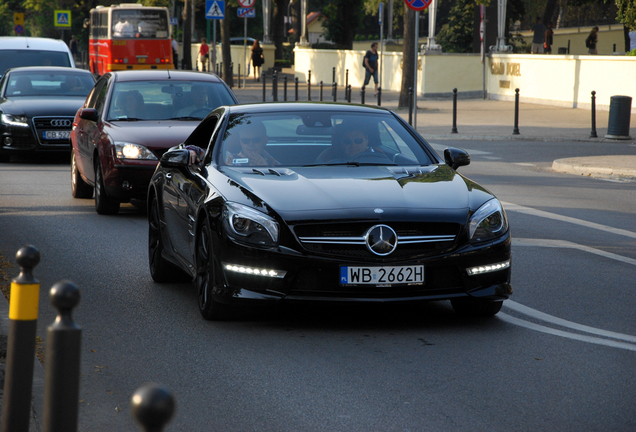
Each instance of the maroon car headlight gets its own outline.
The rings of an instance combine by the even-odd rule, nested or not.
[[[273,218],[250,207],[235,203],[226,203],[223,212],[223,224],[227,233],[233,238],[240,241],[256,245],[265,246],[277,246],[279,238],[279,225]]]
[[[158,160],[154,153],[144,146],[137,144],[125,142],[115,142],[114,145],[115,145],[116,157],[119,159],[148,160]]]

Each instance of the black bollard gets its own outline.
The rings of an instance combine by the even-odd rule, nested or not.
[[[377,95],[378,105],[379,106],[381,106],[381,87],[378,87]]]
[[[263,91],[263,102],[266,102],[266,76],[265,72],[262,73]]]
[[[350,70],[346,69],[345,74],[345,89],[351,88],[349,86],[348,80],[349,76],[349,71]],[[347,101],[350,102],[350,93],[349,95],[346,89],[345,94],[345,100],[349,100]]]
[[[272,83],[273,101],[277,102],[278,100],[278,93],[277,84],[278,76],[277,78],[277,73],[274,69],[273,74]]]
[[[237,77],[238,79],[238,83],[237,88],[241,89],[241,65],[239,62],[238,67],[238,73]]]
[[[452,132],[450,133],[458,133],[457,126],[457,88],[453,88],[453,119]]]
[[[615,54],[616,50],[616,44],[613,44],[613,51]]]
[[[295,101],[298,101],[299,99],[299,82],[298,77],[295,77],[294,82],[295,80]]]
[[[45,364],[45,387],[43,425],[44,432],[77,432],[80,371],[81,330],[74,322],[71,315],[72,311],[80,301],[80,292],[76,285],[69,281],[60,281],[50,289],[50,298],[51,302],[58,312],[55,322],[48,327]]]
[[[220,62],[219,66],[220,65],[219,69],[221,73],[220,75],[221,75],[221,80],[222,78],[225,82],[225,77],[222,76],[223,74],[223,62]]]
[[[361,104],[365,104],[365,88],[363,87],[362,86],[360,94],[361,96]]]
[[[320,81],[319,86],[319,101],[322,102],[323,100],[323,81]]]
[[[310,101],[311,101],[311,70],[308,71],[307,90],[307,100]]]
[[[332,89],[333,101],[336,102],[337,100],[337,82],[334,82],[332,85]]]
[[[517,87],[515,90],[515,107],[514,120],[514,124],[513,135],[518,135],[520,134],[518,124],[519,126],[519,90]]]
[[[286,103],[287,99],[287,76],[286,74],[283,78],[284,91],[283,94],[284,100]]]
[[[233,62],[231,62],[230,65],[230,88],[233,88],[234,84],[234,75]]]
[[[409,92],[408,90],[409,98],[409,125],[413,126],[413,88],[411,87],[409,87]]]
[[[346,92],[347,102],[351,103],[351,94],[352,88],[351,90],[351,85],[348,85],[347,88]]]
[[[11,283],[9,314],[9,328],[6,363],[6,371],[4,387],[4,399],[2,415],[2,432],[28,431],[31,411],[31,402],[34,360],[40,284],[33,276],[32,271],[40,260],[39,250],[32,246],[21,247],[16,256],[16,260],[21,269],[20,273]]]
[[[132,413],[136,420],[142,427],[145,432],[161,432],[171,419],[174,413],[176,404],[172,395],[165,387],[151,383],[138,388],[133,395],[131,399]]]
[[[596,92],[592,90],[591,95],[591,132],[589,137],[592,138],[596,138],[598,137],[596,129],[596,112],[595,114],[596,108],[595,100],[596,98]]]
[[[332,83],[335,82],[336,72],[336,67],[333,67],[332,74]]]

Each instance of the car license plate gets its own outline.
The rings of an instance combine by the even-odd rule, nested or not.
[[[44,139],[50,140],[61,139],[69,139],[70,137],[70,131],[44,131]]]
[[[340,267],[340,285],[346,285],[370,284],[377,285],[410,284],[424,284],[424,265],[417,265],[415,266],[394,266],[372,267],[350,267],[344,266]]]

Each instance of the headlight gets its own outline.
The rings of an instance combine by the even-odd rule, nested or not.
[[[469,222],[469,240],[475,242],[487,240],[498,236],[506,232],[508,224],[505,212],[500,202],[496,199],[492,199],[481,206],[472,216]]]
[[[269,246],[277,246],[279,237],[279,226],[277,222],[270,217],[250,207],[235,203],[226,203],[223,213],[223,222],[226,230],[230,236],[238,240],[248,242],[256,245]]]
[[[123,142],[115,142],[116,156],[120,159],[152,160],[158,160],[156,156],[148,149],[141,145],[131,143]]]
[[[1,118],[2,123],[12,126],[24,127],[28,127],[28,121],[26,116],[19,116],[7,114],[3,114],[2,113]]]

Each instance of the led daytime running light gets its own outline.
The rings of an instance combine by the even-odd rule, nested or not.
[[[286,271],[277,270],[271,269],[264,269],[232,264],[227,264],[223,264],[225,270],[239,273],[244,274],[259,276],[277,278],[284,278],[286,274]]]
[[[488,273],[502,270],[510,267],[510,260],[501,263],[479,266],[470,268],[466,268],[468,275],[476,275]]]

